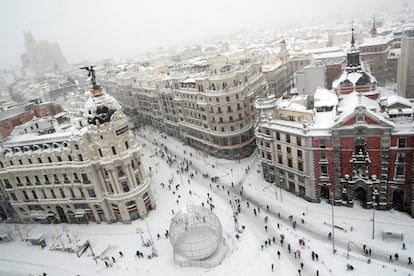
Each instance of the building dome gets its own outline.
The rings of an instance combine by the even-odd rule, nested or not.
[[[176,214],[171,221],[169,230],[170,234],[170,241],[174,249],[174,252],[190,260],[203,260],[213,255],[218,248],[222,239],[222,229],[220,221],[215,214],[205,207],[200,206],[188,205],[187,207]]]
[[[84,116],[87,120],[89,124],[98,124],[96,123],[102,124],[111,120],[111,116],[115,113],[115,111],[121,110],[121,106],[114,97],[110,95],[105,93],[102,88],[99,89],[103,90],[97,95],[94,95],[89,98],[86,103],[85,106]]]

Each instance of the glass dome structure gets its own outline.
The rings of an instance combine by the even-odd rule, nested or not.
[[[190,260],[203,260],[213,255],[218,248],[222,240],[222,229],[221,224],[217,216],[213,212],[206,208],[201,206],[196,206],[189,204],[172,218],[169,230],[170,236],[170,241],[174,250],[174,254],[178,254]]]

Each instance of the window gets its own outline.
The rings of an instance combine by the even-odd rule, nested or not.
[[[104,157],[103,156],[101,149],[99,148],[98,150],[100,157]]]
[[[49,164],[50,163],[52,163],[52,161],[51,157],[48,157]]]
[[[36,192],[33,190],[32,189],[32,194],[34,199],[38,199]]]
[[[60,189],[60,191],[62,198],[65,198],[66,197],[63,189]]]
[[[282,155],[278,155],[278,162],[279,164],[283,164],[283,162]]]
[[[83,158],[81,154],[78,154],[78,157],[79,161],[83,161]]]
[[[280,140],[280,133],[278,131],[276,134],[276,139],[279,140]]]
[[[91,183],[90,182],[86,173],[82,173],[82,179],[85,184]]]
[[[397,153],[397,163],[405,163],[405,153]]]
[[[17,201],[17,198],[14,192],[11,192],[9,193],[11,198],[13,199],[11,200]]]
[[[292,159],[289,158],[288,161],[288,167],[292,168],[293,164]]]
[[[267,158],[268,160],[272,160],[271,155],[270,153],[267,153]]]
[[[62,162],[62,160],[61,156],[57,156],[58,162]]]
[[[406,146],[406,138],[398,138],[398,148],[405,148]]]
[[[319,147],[322,148],[326,148],[326,139],[324,138],[320,138],[319,141]]]
[[[298,158],[302,158],[302,151],[301,150],[297,150],[297,154]]]
[[[85,198],[85,196],[83,192],[82,188],[79,188],[79,192],[80,192],[82,198]]]
[[[281,145],[279,144],[277,144],[277,151],[280,152],[281,150]]]
[[[113,155],[116,155],[116,150],[114,146],[110,147],[112,148],[112,151]]]
[[[321,165],[320,168],[320,176],[323,177],[327,177],[328,175],[328,169],[327,165]]]
[[[122,167],[123,166],[118,166],[116,167],[118,176],[121,177],[125,176],[125,173]]]
[[[288,134],[286,134],[286,142],[289,143],[290,143],[290,135]]]
[[[125,145],[126,149],[129,149],[129,145],[127,141],[125,141]]]
[[[72,161],[72,156],[70,155],[68,155],[68,160],[71,161]]]
[[[299,161],[298,162],[298,170],[302,172],[303,172],[303,162]]]
[[[124,192],[129,192],[129,188],[127,184],[127,181],[122,181],[121,184],[122,188]]]
[[[29,200],[29,198],[26,191],[23,191],[23,195],[26,200]]]
[[[296,142],[298,146],[301,146],[302,145],[301,141],[301,137],[300,136],[296,136]]]
[[[55,174],[53,174],[54,179],[54,183],[56,184],[60,184],[60,181],[57,175]]]
[[[321,154],[320,152],[320,159],[325,160],[326,160],[326,153],[322,152]]]
[[[226,102],[230,102],[230,97],[228,96],[226,96]]]
[[[292,155],[291,151],[291,148],[289,147],[287,147],[287,155],[290,159]]]
[[[232,109],[230,105],[228,106],[227,107],[227,112],[232,112]]]
[[[29,164],[32,164],[32,160],[29,158],[28,160]]]
[[[56,198],[56,196],[54,192],[54,190],[51,190],[52,197],[55,198]]]
[[[131,160],[131,166],[134,170],[136,167],[134,160]]]
[[[96,197],[96,195],[94,189],[87,189],[89,197]]]
[[[405,166],[399,165],[397,166],[396,167],[396,171],[395,178],[397,179],[401,179],[405,178]]]
[[[74,192],[72,188],[68,189],[70,190],[71,196],[73,198],[75,198],[75,196]]]
[[[37,158],[39,164],[43,163],[42,162],[42,160],[39,156],[39,158]]]

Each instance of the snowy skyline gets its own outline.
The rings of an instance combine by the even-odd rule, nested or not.
[[[265,0],[257,2],[251,0],[237,1],[227,0],[223,1],[215,0],[204,3],[196,3],[188,0],[170,1],[163,0],[149,1],[137,1],[127,0],[120,2],[109,0],[99,1],[95,0],[87,1],[58,1],[46,0],[32,1],[22,0],[12,1],[0,0],[0,14],[2,22],[0,29],[3,41],[0,53],[0,68],[6,68],[12,65],[20,65],[20,55],[25,51],[23,37],[24,31],[30,31],[36,40],[46,40],[59,43],[69,63],[75,63],[87,59],[93,60],[116,57],[134,57],[158,47],[180,46],[186,43],[197,42],[207,38],[227,35],[243,30],[266,28],[282,29],[289,24],[297,24],[312,19],[339,18],[343,17],[350,18],[364,14],[370,17],[376,12],[402,9],[404,0],[392,1],[386,0],[378,1],[372,0],[362,1],[350,0],[345,2],[337,0],[327,2],[322,0],[312,1],[299,0],[291,1],[277,1]]]

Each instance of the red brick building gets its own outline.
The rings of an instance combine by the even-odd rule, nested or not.
[[[26,104],[13,107],[5,110],[0,113],[0,139],[3,139],[9,136],[13,130],[15,126],[20,125],[29,121],[34,117],[40,118],[42,117],[55,115],[61,112],[63,112],[63,108],[59,105],[55,104],[51,102],[45,103],[35,103],[31,102]]]
[[[333,91],[318,89],[314,95],[292,95],[276,100],[258,100],[256,106],[260,116],[256,129],[256,139],[265,179],[310,201],[318,202],[322,199],[333,199],[336,205],[351,206],[358,201],[364,208],[388,209],[393,208],[409,212],[414,218],[414,119],[414,108],[410,101],[382,87],[377,87],[376,79],[363,69],[360,62],[359,50],[353,40],[347,55],[347,65],[340,77],[333,84]]]

